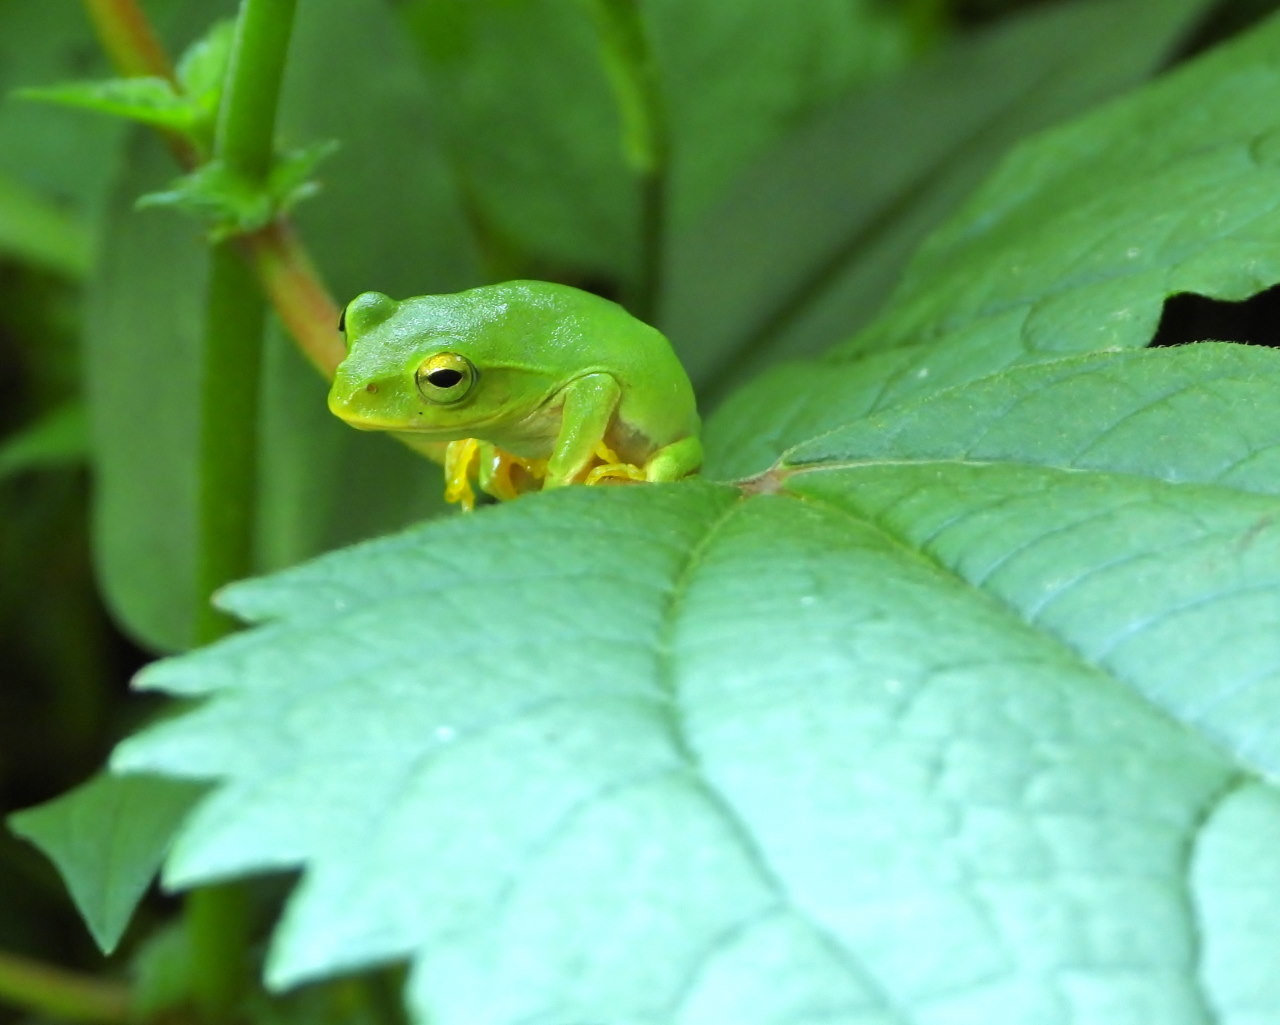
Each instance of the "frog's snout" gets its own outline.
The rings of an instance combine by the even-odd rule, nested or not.
[[[378,383],[344,379],[340,374],[335,380],[329,392],[327,402],[330,412],[349,425],[360,430],[372,431],[394,429],[398,425],[382,406],[383,396],[379,394],[381,387]]]
[[[363,428],[359,411],[353,407],[352,398],[352,389],[348,387],[343,387],[339,381],[335,381],[329,392],[327,402],[330,412],[340,419],[358,428]]]

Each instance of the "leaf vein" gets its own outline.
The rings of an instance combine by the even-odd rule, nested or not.
[[[701,539],[690,551],[683,566],[673,579],[664,616],[665,627],[659,637],[656,662],[660,677],[674,704],[671,727],[676,747],[691,768],[691,777],[712,808],[716,810],[765,884],[778,900],[810,933],[836,964],[842,967],[856,984],[869,992],[894,1019],[906,1025],[913,1020],[907,1011],[853,956],[837,937],[807,909],[803,909],[771,862],[742,814],[729,799],[712,785],[705,767],[683,725],[683,711],[675,655],[675,635],[682,606],[694,576],[719,532],[742,507],[741,502],[726,508],[708,528]]]

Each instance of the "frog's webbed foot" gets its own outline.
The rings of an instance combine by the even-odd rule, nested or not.
[[[602,441],[596,445],[595,456],[602,461],[591,469],[584,480],[584,484],[589,485],[626,481],[645,481],[646,475],[644,468],[632,464],[623,462],[618,454]]]
[[[530,491],[539,490],[546,475],[546,460],[536,460],[519,457],[496,447],[482,443],[482,459],[479,464],[479,486],[488,494],[503,501],[508,501]]]
[[[460,504],[464,511],[471,511],[475,504],[475,492],[471,483],[472,469],[478,467],[480,442],[472,437],[450,442],[446,448],[444,465],[445,489],[444,497],[447,502]]]
[[[449,443],[445,457],[446,501],[460,504],[466,512],[475,508],[477,489],[502,501],[507,501],[529,492],[573,482],[569,480],[549,479],[548,461],[521,458],[480,439],[468,438]],[[674,480],[696,469],[701,454],[695,439],[686,439],[658,452],[645,466],[624,462],[620,455],[602,441],[596,444],[593,454],[594,461],[581,480],[584,485],[592,485]]]
[[[476,501],[476,493],[472,483],[473,479],[482,491],[502,501],[510,500],[522,494],[539,488],[546,473],[546,461],[522,459],[479,439],[467,438],[449,443],[445,456],[445,498],[447,502],[460,504],[464,511],[473,511]]]

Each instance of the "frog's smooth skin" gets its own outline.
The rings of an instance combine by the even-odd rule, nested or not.
[[[347,306],[342,319],[349,353],[337,369],[328,400],[330,411],[356,428],[402,433],[410,443],[450,442],[446,454],[446,496],[469,509],[474,501],[471,477],[487,492],[503,500],[537,488],[616,480],[673,481],[698,470],[702,457],[695,400],[687,375],[664,336],[608,300],[568,286],[539,281],[513,281],[451,294],[420,296],[397,301],[379,292],[362,293]]]

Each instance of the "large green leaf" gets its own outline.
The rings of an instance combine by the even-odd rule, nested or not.
[[[973,198],[923,246],[883,315],[820,362],[785,365],[758,378],[726,403],[708,425],[713,472],[736,477],[762,468],[790,445],[847,419],[854,410],[875,410],[1016,365],[1106,348],[1143,346],[1152,339],[1166,297],[1185,291],[1227,300],[1240,300],[1280,281],[1280,132],[1280,77],[1273,58],[1280,44],[1280,18],[1118,102],[1021,145]]]
[[[1265,780],[1280,770],[1280,475],[1280,360],[1264,349],[1210,344],[1135,354],[1101,354],[1015,370],[813,441],[743,496],[728,487],[700,483],[549,494],[366,544],[226,593],[227,607],[264,627],[151,670],[143,684],[207,702],[125,744],[117,767],[220,782],[183,830],[167,866],[168,883],[182,887],[241,873],[302,867],[306,874],[273,945],[269,976],[278,986],[406,955],[416,960],[413,1003],[432,1022],[566,1021],[808,1023],[820,1012],[839,1021],[1036,1022],[1199,1021],[1206,1005],[1237,1022],[1279,1000],[1277,897],[1257,887],[1280,874],[1280,849],[1255,842],[1280,830],[1280,797]],[[1211,430],[1162,443],[1170,424],[1214,424]]]
[[[133,635],[160,649],[188,647],[194,639],[195,582],[196,420],[194,397],[198,392],[196,357],[202,313],[201,294],[208,264],[203,245],[190,223],[168,214],[138,215],[132,208],[137,193],[165,181],[169,160],[156,139],[136,136],[127,152],[129,169],[104,221],[112,246],[110,259],[97,262],[88,286],[83,361],[96,489],[93,513],[94,559],[104,596],[117,618]]]
[[[131,632],[156,648],[179,648],[191,644],[197,596],[194,583],[195,447],[198,349],[206,255],[194,223],[163,211],[134,212],[135,197],[169,180],[174,173],[158,144],[140,139],[117,191],[110,221],[111,251],[91,283],[86,355],[97,467],[96,554],[108,599]],[[346,144],[323,168],[324,199],[298,211],[309,244],[340,302],[372,286],[400,295],[451,290],[474,281],[472,252],[454,192],[428,130],[386,132],[382,126],[395,120],[427,126],[416,67],[389,14],[372,1],[304,9],[296,27],[282,115],[286,143],[338,137]],[[258,556],[259,569],[273,568],[349,540],[401,526],[439,507],[439,474],[431,465],[381,438],[356,434],[335,420],[325,408],[325,383],[277,330],[265,356]],[[332,90],[332,68],[345,67],[359,88]],[[210,12],[197,4],[188,13],[192,28],[204,28]],[[400,183],[412,175],[413,199],[407,203]],[[372,484],[389,478],[399,482],[393,489]]]
[[[878,311],[919,241],[970,193],[1014,141],[1116,94],[1149,76],[1205,4],[1203,0],[1079,1],[1036,8],[955,43],[931,59],[875,88],[848,95],[791,131],[741,175],[707,213],[676,235],[669,247],[660,322],[685,353],[692,373],[721,394],[780,356],[811,355],[847,338]]]
[[[919,252],[885,315],[839,350],[842,356],[908,345],[929,346],[943,355],[955,346],[993,366],[1066,352],[1145,343],[1155,329],[1164,297],[1184,290],[1223,299],[1242,299],[1276,282],[1280,248],[1274,245],[1280,214],[1273,200],[1280,179],[1280,73],[1274,59],[1280,40],[1280,17],[1132,96],[1022,146]],[[1092,314],[1089,332],[1078,328],[1085,310]]]
[[[634,273],[639,233],[639,199],[635,174],[626,164],[620,119],[599,54],[596,32],[582,0],[411,0],[402,6],[404,18],[420,47],[431,88],[431,107],[472,202],[495,239],[495,248],[512,245],[525,259],[579,271],[592,270],[626,277]]]

